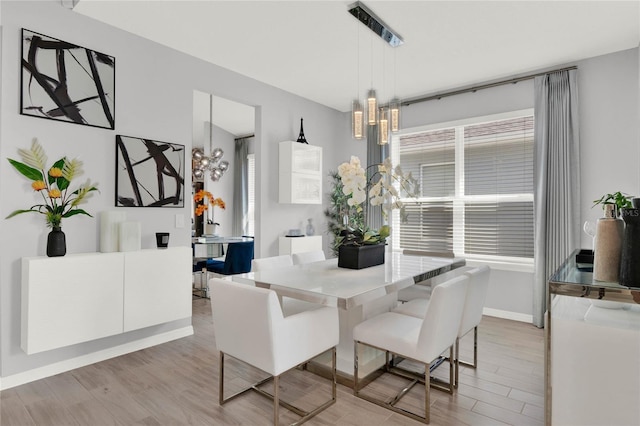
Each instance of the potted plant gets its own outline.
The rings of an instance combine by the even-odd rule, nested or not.
[[[90,213],[79,207],[89,199],[92,191],[97,191],[97,187],[88,180],[82,184],[74,191],[69,188],[72,181],[83,173],[81,160],[75,159],[70,160],[64,157],[54,162],[50,168],[46,167],[47,157],[37,138],[34,138],[30,149],[18,149],[22,162],[7,158],[11,165],[21,174],[32,181],[31,187],[42,199],[41,204],[36,204],[27,209],[15,210],[5,218],[7,219],[20,214],[32,212],[44,215],[47,227],[53,228],[47,239],[47,257],[62,256],[66,255],[66,239],[61,227],[63,218],[69,218],[79,214],[93,217]]]
[[[384,263],[384,245],[391,231],[389,226],[385,224],[376,230],[365,226],[367,204],[382,207],[382,215],[386,218],[392,209],[400,209],[404,217],[404,207],[400,199],[401,194],[414,197],[418,189],[418,182],[409,174],[405,177],[400,167],[393,168],[388,157],[383,163],[370,166],[378,168],[368,180],[365,170],[362,166],[358,157],[352,156],[349,162],[342,163],[339,167],[332,196],[332,204],[335,220],[329,223],[335,233],[334,246],[338,252],[338,266],[355,269],[359,269]],[[338,222],[342,216],[342,223]]]
[[[211,218],[207,218],[205,229],[207,229],[204,234],[215,235],[216,226],[220,224],[214,221],[214,208],[217,206],[224,210],[226,209],[226,203],[220,198],[215,198],[209,191],[201,190],[194,195],[194,201],[198,203],[195,212],[195,216],[200,216],[209,211],[209,205],[211,208]]]
[[[615,210],[615,217],[618,217],[621,213],[621,208],[632,208],[632,197],[626,194],[619,191],[612,194],[610,193],[604,195],[598,199],[594,200],[592,208],[598,205],[602,205],[602,209],[605,210],[607,209],[607,205],[614,205],[613,209]]]

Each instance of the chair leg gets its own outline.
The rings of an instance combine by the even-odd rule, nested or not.
[[[336,347],[333,347],[332,350],[332,399],[335,403],[337,396],[337,352]]]
[[[458,364],[468,367],[473,368],[477,368],[478,362],[478,343],[477,326],[473,328],[474,334],[473,333],[474,338],[474,346],[473,363],[464,361],[458,359]]]
[[[354,341],[354,381],[353,392],[355,396],[357,396],[359,391],[358,386],[358,346],[359,342],[358,341]]]
[[[277,426],[279,423],[279,407],[280,403],[279,398],[279,376],[274,376],[274,381],[273,379],[274,387],[273,397],[274,409],[274,426]]]
[[[477,337],[478,326],[477,326],[475,327],[474,328],[474,359],[473,368],[477,368],[478,355],[477,348]]]
[[[425,366],[425,416],[424,423],[430,423],[430,363],[426,363]]]
[[[224,393],[223,395],[224,389],[224,353],[220,350],[219,357],[219,405],[223,405],[224,401]]]
[[[454,385],[455,389],[456,388],[458,387],[459,373],[459,351],[460,339],[456,337],[455,346],[455,357],[454,362],[455,366]]]
[[[454,391],[455,390],[453,389],[458,387],[455,383],[455,367],[456,363],[454,355],[454,348],[455,344],[449,348],[450,355],[449,353],[449,390],[452,395]]]

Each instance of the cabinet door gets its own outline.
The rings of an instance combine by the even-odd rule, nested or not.
[[[321,147],[297,143],[292,145],[292,164],[291,171],[294,173],[316,174],[321,174],[322,170],[322,151]]]
[[[191,251],[188,247],[172,247],[165,249],[153,249],[125,253],[124,306],[124,328],[125,332],[192,316],[191,305],[192,294],[191,289],[191,272],[192,268]]]
[[[295,142],[286,141],[279,144],[279,203],[308,204],[322,204],[322,148],[317,146],[308,145]]]
[[[36,353],[122,333],[123,329],[123,268],[122,253],[89,254],[69,255],[62,257],[54,257],[22,258],[22,294],[21,347],[28,354]]]

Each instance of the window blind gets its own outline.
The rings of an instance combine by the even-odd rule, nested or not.
[[[406,220],[401,224],[397,214],[394,225],[400,231],[399,248],[434,251],[453,251],[458,255],[473,255],[526,258],[533,258],[533,114],[521,117],[477,122],[448,128],[438,129],[400,136],[397,153],[402,169],[418,178],[421,185],[419,198],[405,198]]]

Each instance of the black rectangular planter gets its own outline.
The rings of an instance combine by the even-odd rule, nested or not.
[[[340,267],[354,269],[361,269],[377,265],[383,264],[384,262],[385,244],[374,244],[376,245],[353,246],[340,246],[338,256],[338,266]]]

